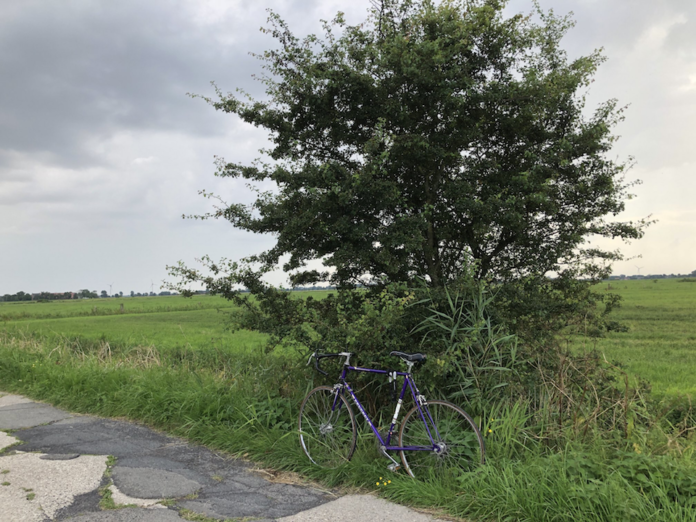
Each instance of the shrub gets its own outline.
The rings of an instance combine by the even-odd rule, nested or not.
[[[614,440],[629,437],[629,428],[649,416],[643,403],[645,388],[633,389],[619,366],[609,364],[596,352],[580,355],[571,354],[544,331],[533,339],[529,330],[525,340],[512,333],[506,322],[506,301],[499,302],[499,296],[509,297],[509,290],[471,277],[462,277],[447,287],[433,290],[424,283],[409,287],[404,284],[391,284],[381,288],[339,289],[324,299],[302,298],[293,293],[266,286],[256,288],[254,295],[242,294],[235,298],[241,306],[234,319],[237,328],[254,328],[270,335],[266,350],[292,354],[296,365],[304,364],[311,352],[355,352],[360,365],[390,369],[399,367],[400,363],[388,355],[390,351],[423,352],[428,356],[428,363],[416,369],[419,384],[429,397],[438,396],[462,405],[485,424],[486,412],[524,400],[530,417],[524,428],[533,436],[544,440],[548,447],[562,447],[567,439],[589,439],[596,436]],[[355,374],[350,377],[359,387],[370,413],[376,413],[389,394],[384,392],[385,381],[370,374]],[[310,373],[313,378],[328,383],[334,383],[340,369],[327,361],[328,378]]]

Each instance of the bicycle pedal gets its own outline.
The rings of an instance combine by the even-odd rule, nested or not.
[[[401,467],[401,465],[399,464],[393,463],[388,465],[388,469],[389,471],[394,472],[398,471]]]

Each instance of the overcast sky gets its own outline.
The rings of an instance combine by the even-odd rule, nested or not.
[[[298,35],[319,31],[319,19],[328,19],[341,9],[350,23],[359,23],[366,16],[369,0],[345,1],[137,0],[0,0],[0,294],[81,289],[145,292],[166,278],[165,266],[181,260],[191,264],[199,256],[238,258],[268,248],[274,240],[240,232],[223,222],[181,220],[181,215],[209,211],[209,202],[196,195],[199,189],[217,191],[231,200],[249,200],[242,183],[214,178],[214,155],[236,162],[251,161],[265,144],[265,134],[185,95],[189,92],[211,95],[211,80],[227,92],[240,87],[257,96],[262,94],[261,85],[250,77],[260,71],[260,62],[248,55],[275,45],[271,37],[261,33],[269,7],[278,12]],[[564,41],[571,58],[602,47],[608,59],[597,75],[588,100],[591,107],[611,97],[630,107],[617,132],[622,136],[612,153],[619,159],[635,156],[636,164],[628,178],[643,180],[622,219],[652,217],[660,221],[648,229],[645,238],[630,245],[613,244],[627,255],[643,257],[615,264],[615,274],[686,273],[696,270],[696,158],[696,2],[689,0],[540,0],[542,7],[561,14],[573,10],[577,24]],[[509,12],[529,12],[530,1],[512,0]]]

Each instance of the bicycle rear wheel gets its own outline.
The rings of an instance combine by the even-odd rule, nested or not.
[[[404,447],[433,447],[428,430],[437,449],[431,450],[421,450],[401,451],[400,455],[405,469],[413,478],[425,478],[436,477],[451,478],[473,469],[484,462],[484,442],[479,430],[474,421],[459,407],[446,401],[432,400],[419,409],[417,405],[407,413],[399,430],[399,446]],[[425,418],[425,424],[420,410]]]
[[[355,418],[351,407],[342,394],[336,395],[336,391],[328,386],[319,386],[308,393],[301,405],[299,417],[299,437],[304,452],[313,463],[322,467],[335,468],[351,459],[356,445],[357,431]]]

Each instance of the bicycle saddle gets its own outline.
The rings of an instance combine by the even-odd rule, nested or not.
[[[397,351],[390,352],[390,356],[396,356],[406,361],[413,362],[421,362],[426,360],[426,355],[420,353],[410,354],[405,353]]]

